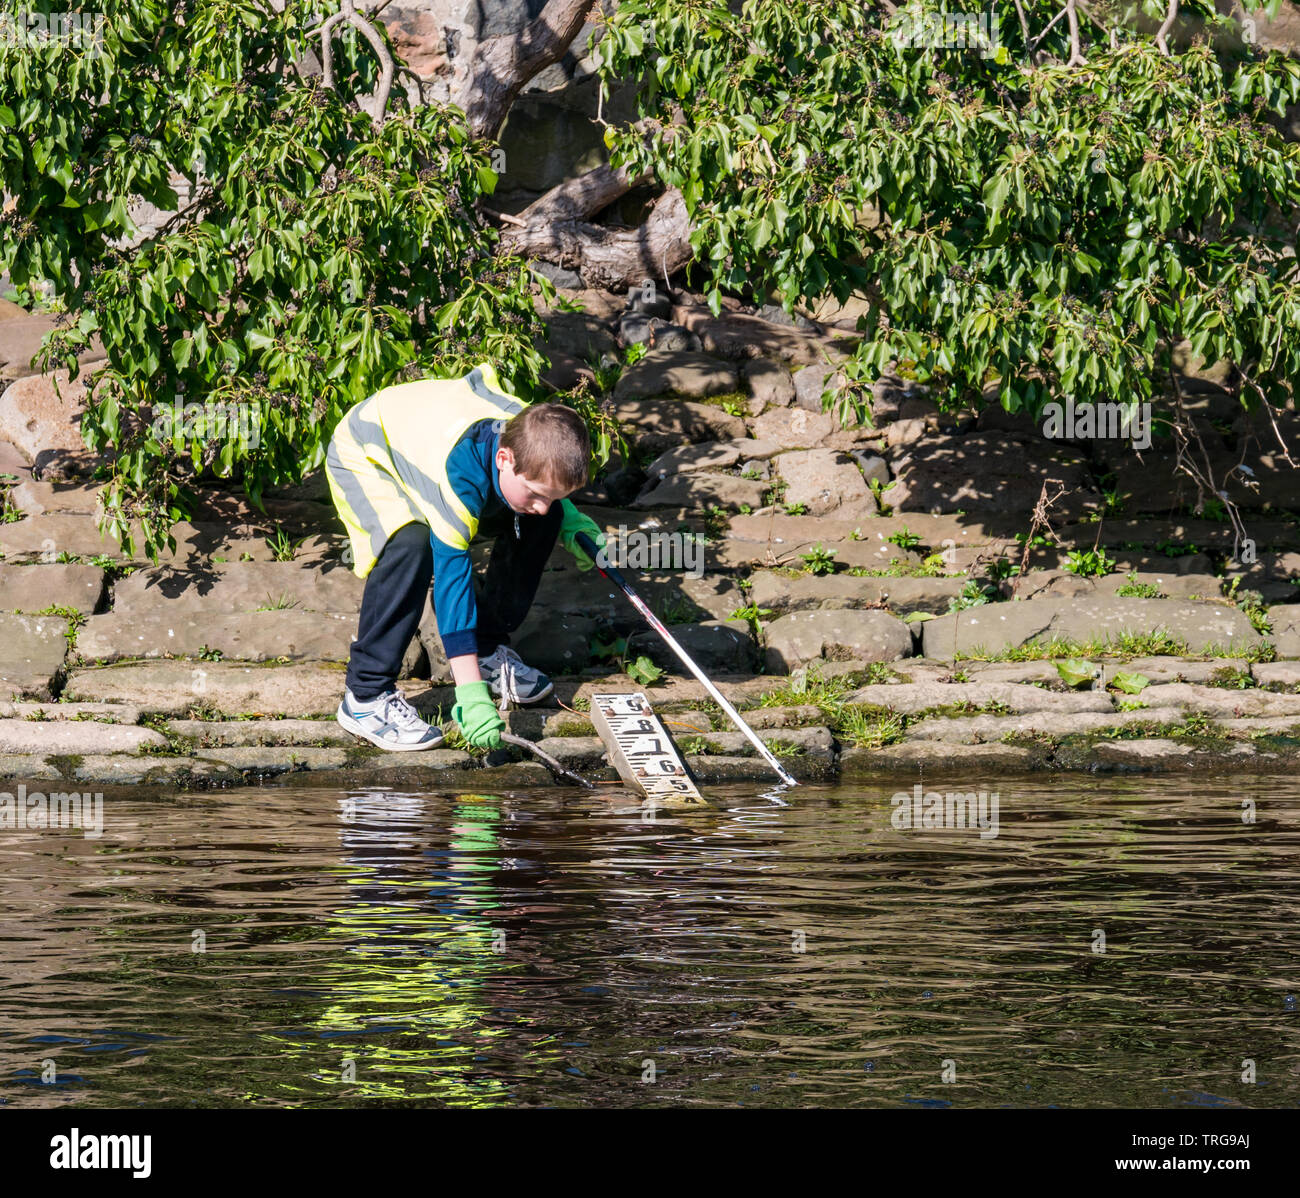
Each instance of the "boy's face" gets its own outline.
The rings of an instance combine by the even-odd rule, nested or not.
[[[498,447],[495,461],[499,474],[501,490],[508,504],[513,510],[522,514],[544,515],[549,510],[551,503],[567,497],[571,491],[536,480],[530,479],[516,472],[512,450]]]

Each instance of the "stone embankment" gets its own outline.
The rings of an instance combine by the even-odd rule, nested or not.
[[[1187,369],[1182,388],[1215,469],[1245,461],[1228,490],[1245,517],[1248,549],[1213,502],[1192,515],[1198,497],[1161,439],[1140,455],[1126,442],[1048,440],[1031,422],[995,409],[945,414],[907,380],[884,378],[865,397],[872,423],[843,426],[821,394],[841,395],[852,330],[731,306],[718,318],[689,296],[632,307],[602,292],[570,292],[586,311],[548,314],[549,381],[560,389],[601,380],[632,447],[577,499],[628,551],[624,569],[653,607],[799,778],[844,780],[969,763],[995,769],[1291,770],[1300,740],[1300,473],[1288,465],[1272,429],[1240,407],[1231,371]],[[31,372],[29,360],[51,319],[7,306],[0,326],[0,628],[0,778],[204,787],[272,777],[431,781],[481,787],[550,783],[547,769],[514,748],[490,757],[465,751],[449,721],[445,748],[420,754],[386,754],[353,740],[333,723],[363,585],[343,564],[343,537],[320,476],[268,497],[264,513],[233,492],[209,487],[191,521],[176,527],[177,553],[152,565],[99,536],[93,466],[76,430],[83,388]],[[545,707],[510,712],[510,728],[592,778],[613,778],[582,709],[597,689],[647,690],[703,782],[771,778],[771,772],[612,586],[557,549],[515,648],[557,681]],[[430,718],[445,722],[452,702],[434,614],[428,610],[404,662],[402,688]],[[1064,492],[1050,510],[1051,531],[1030,526],[1044,484]],[[1300,416],[1278,414],[1282,441],[1300,446]]]

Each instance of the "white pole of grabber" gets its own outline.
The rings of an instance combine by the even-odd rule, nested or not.
[[[576,539],[584,551],[595,563],[598,570],[622,589],[629,600],[701,683],[732,721],[747,737],[785,784],[792,786],[797,785],[796,780],[782,767],[777,759],[676,640],[625,580],[619,571],[611,566],[601,566],[598,557],[599,549],[586,533],[578,533]]]

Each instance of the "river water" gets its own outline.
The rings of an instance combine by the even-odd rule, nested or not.
[[[44,828],[0,831],[0,1106],[455,1106],[1293,1106],[1299,1101],[1300,779],[1036,777],[927,782],[927,791],[987,789],[986,828],[895,826],[912,807],[912,781],[771,791],[749,785],[710,789],[715,808],[649,818],[629,797],[555,789],[488,795],[274,787],[170,796],[118,790],[104,795],[102,836]]]

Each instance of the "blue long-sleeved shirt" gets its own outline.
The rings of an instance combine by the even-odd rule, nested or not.
[[[434,573],[433,606],[444,651],[448,658],[477,652],[477,614],[472,578],[472,561],[469,551],[453,549],[431,534]],[[452,488],[469,512],[481,520],[510,510],[501,490],[495,459],[503,420],[484,419],[473,424],[456,443],[447,459],[447,475]]]

